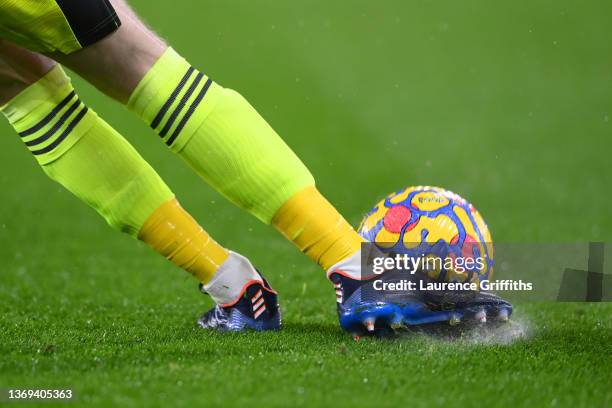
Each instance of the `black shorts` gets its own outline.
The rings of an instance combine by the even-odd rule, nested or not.
[[[105,37],[117,29],[122,24],[109,0],[0,0],[0,38],[5,38],[33,51],[40,52],[52,52],[57,51],[68,54],[94,43]]]

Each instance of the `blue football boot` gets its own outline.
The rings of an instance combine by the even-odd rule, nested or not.
[[[198,323],[202,328],[223,331],[241,331],[252,330],[256,331],[277,330],[281,329],[281,311],[278,302],[277,294],[263,277],[251,264],[247,259],[231,251],[230,257],[219,269],[211,281],[206,285],[200,284],[200,291],[210,295],[217,304],[198,319]]]
[[[328,278],[333,283],[336,293],[337,309],[340,326],[357,338],[365,334],[374,334],[380,336],[391,334],[402,328],[445,322],[454,325],[465,323],[486,323],[488,319],[503,322],[507,321],[512,312],[512,305],[493,294],[482,292],[464,296],[433,296],[429,293],[417,290],[408,290],[406,282],[412,281],[418,289],[418,276],[390,270],[378,275],[361,276],[361,253],[359,252],[348,259],[332,267],[328,272]],[[391,291],[383,289],[383,284],[403,285],[403,288]]]

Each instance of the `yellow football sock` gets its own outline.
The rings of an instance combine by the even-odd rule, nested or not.
[[[235,91],[222,87],[194,68],[171,48],[168,48],[141,81],[130,97],[127,107],[151,125],[172,151],[177,153],[208,183],[232,202],[268,224],[280,206],[296,193],[309,185],[314,185],[314,179],[303,163],[279,136],[246,100]]]
[[[229,257],[229,251],[212,239],[202,228],[180,205],[175,198],[163,204],[148,217],[138,234],[138,238],[146,243],[176,265],[192,274],[203,283],[208,283],[219,267]]]
[[[174,196],[169,188],[154,170],[123,137],[80,100],[60,65],[56,65],[40,79],[26,88],[0,109],[14,128],[47,175],[97,211],[114,228],[135,236],[149,215],[159,206]]]
[[[351,226],[338,212],[320,193],[313,185],[304,189],[294,195],[277,211],[272,220],[272,225],[288,239],[292,241],[300,250],[326,270],[341,261],[356,253],[360,248],[362,239]]]

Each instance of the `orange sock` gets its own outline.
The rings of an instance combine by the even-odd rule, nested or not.
[[[351,226],[338,212],[320,193],[313,185],[304,189],[294,195],[277,211],[272,220],[272,225],[288,239],[294,243],[300,250],[326,270],[341,261],[356,253],[360,249],[360,245],[363,240]]]
[[[192,274],[204,284],[209,282],[219,267],[229,256],[228,250],[221,246],[208,235],[202,228],[180,205],[176,199],[172,199],[163,204],[151,214],[139,231],[138,238],[146,243],[176,265]]]

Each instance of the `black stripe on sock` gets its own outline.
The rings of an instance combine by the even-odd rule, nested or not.
[[[186,103],[193,93],[194,91],[201,81],[203,77],[203,73],[198,73],[188,89],[179,102],[177,106],[168,120],[162,130],[159,134],[162,138],[166,136],[167,133],[178,116],[183,109]]]
[[[154,129],[159,125],[163,117],[185,85],[185,84],[195,69],[193,67],[189,67],[187,71],[182,78],[175,89],[173,91],[149,126]]]
[[[76,116],[57,139],[46,147],[36,151],[32,151],[33,155],[38,155],[43,154],[49,152],[59,145],[72,131],[81,120],[88,111],[88,107],[84,105],[84,107]]]
[[[166,142],[167,146],[171,146],[174,141],[178,136],[181,131],[197,107],[204,97],[213,81],[209,78],[193,102],[189,107],[187,111],[179,123],[170,137]]]
[[[77,98],[76,100],[70,107],[54,125],[49,130],[39,137],[30,141],[24,143],[27,146],[33,146],[41,143],[47,140],[56,133],[71,115],[78,107],[81,103],[80,99]]]
[[[28,129],[19,133],[20,137],[25,137],[34,133],[38,131],[54,118],[61,109],[75,96],[75,92],[73,89],[60,103],[53,108],[51,112],[35,125]]]

